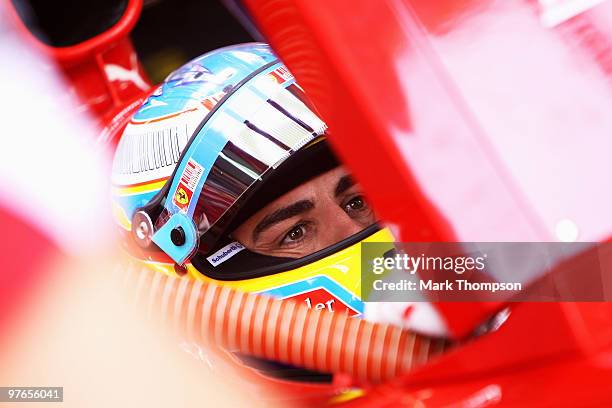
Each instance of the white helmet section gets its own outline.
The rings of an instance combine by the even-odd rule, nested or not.
[[[172,117],[151,121],[132,121],[127,125],[117,148],[117,152],[113,166],[113,172],[112,181],[115,186],[129,186],[156,180],[167,179],[172,173],[189,139],[202,119],[210,111],[203,106],[196,106],[188,110]]]

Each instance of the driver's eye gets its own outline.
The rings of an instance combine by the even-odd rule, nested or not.
[[[299,241],[304,238],[305,232],[305,226],[301,224],[293,227],[287,233],[284,237],[282,241],[282,244],[289,244],[294,243]]]
[[[362,196],[357,196],[348,201],[345,205],[345,210],[348,214],[349,213],[353,211],[358,211],[364,208],[365,206],[365,202]]]

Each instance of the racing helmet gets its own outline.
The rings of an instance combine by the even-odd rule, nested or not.
[[[131,118],[119,140],[113,164],[113,212],[120,226],[125,247],[133,257],[163,273],[185,275],[201,280],[211,280],[243,290],[303,301],[312,307],[324,305],[328,310],[360,315],[364,312],[360,298],[360,242],[393,242],[390,232],[375,224],[335,244],[299,259],[271,256],[253,252],[232,238],[231,232],[259,210],[283,194],[340,164],[326,142],[326,127],[291,74],[266,44],[252,43],[223,48],[194,59],[168,76],[150,95]]]

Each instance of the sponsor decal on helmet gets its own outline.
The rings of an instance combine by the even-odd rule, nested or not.
[[[210,256],[206,258],[210,264],[215,267],[220,264],[226,261],[246,248],[238,242],[232,242],[219,250]]]
[[[350,316],[360,316],[363,312],[363,303],[360,299],[357,294],[351,292],[344,286],[340,284],[330,277],[325,275],[310,276],[306,279],[264,290],[258,293],[263,293],[267,295],[283,299],[291,299],[300,303],[304,302],[307,307],[317,309],[325,309],[329,311],[346,313]]]
[[[175,199],[177,203],[184,205],[187,205],[189,201],[187,193],[183,188],[184,187],[179,187],[175,195]]]
[[[275,79],[278,84],[282,84],[287,81],[291,80],[294,78],[293,76],[288,69],[284,66],[280,66],[268,74],[273,77]]]
[[[302,301],[309,309],[324,310],[331,312],[345,313],[349,316],[359,316],[361,313],[345,303],[339,298],[325,289],[326,288],[316,288],[316,289],[303,293],[288,297],[287,299],[291,299],[302,304]]]
[[[176,191],[173,197],[173,202],[180,210],[184,211],[188,208],[195,189],[204,172],[204,168],[192,158],[190,158],[184,168]]]

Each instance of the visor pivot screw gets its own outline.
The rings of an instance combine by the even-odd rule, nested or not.
[[[172,243],[177,246],[181,246],[186,243],[186,238],[185,233],[182,227],[179,226],[171,230],[170,236]]]
[[[145,222],[141,222],[138,226],[135,232],[138,238],[138,239],[143,240],[149,235],[149,231],[148,226]]]
[[[136,242],[140,247],[145,249],[149,247],[151,242],[154,229],[150,218],[146,212],[142,211],[138,211],[134,216],[132,220],[132,234]]]

